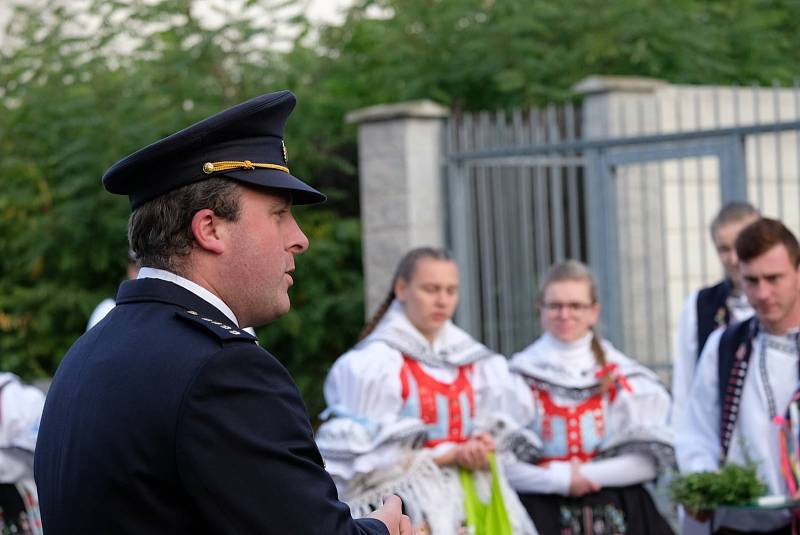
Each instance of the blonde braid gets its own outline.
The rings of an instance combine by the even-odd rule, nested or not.
[[[599,338],[595,330],[592,328],[592,334],[591,349],[595,357],[595,359],[601,370],[605,368],[607,364],[607,360]],[[599,379],[601,386],[602,393],[605,394],[614,386],[614,378],[608,373],[604,373]]]

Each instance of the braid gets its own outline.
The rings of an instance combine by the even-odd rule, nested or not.
[[[595,357],[597,363],[601,369],[605,368],[607,361],[604,349],[603,349],[596,331],[592,329],[591,349]],[[614,381],[610,374],[605,373],[600,378],[602,393],[605,394],[613,387]]]
[[[367,337],[374,329],[383,317],[395,298],[394,288],[392,288],[389,292],[384,300],[359,334],[358,341],[360,341]]]

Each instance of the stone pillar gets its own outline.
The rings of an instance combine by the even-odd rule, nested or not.
[[[447,109],[430,101],[416,101],[394,104],[373,106],[348,113],[346,120],[358,125],[360,199],[362,231],[362,244],[365,280],[365,301],[367,317],[371,315],[386,295],[398,261],[409,248],[426,245],[440,247],[444,246],[444,230],[446,222],[443,202],[442,169],[440,158],[442,150],[444,120],[448,115]]]

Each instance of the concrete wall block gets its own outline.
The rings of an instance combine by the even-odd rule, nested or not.
[[[409,175],[409,190],[411,202],[407,202],[409,227],[412,244],[442,246],[444,242],[444,223],[442,217],[445,207],[442,199],[441,164],[441,148],[438,142],[431,142],[442,138],[442,123],[416,119],[410,120],[406,132],[406,165]]]
[[[398,262],[407,249],[411,247],[405,228],[401,226],[394,229],[386,229],[382,231],[371,231],[369,238],[363,240],[363,259],[365,267],[365,287],[366,317],[371,317],[379,305],[385,298],[390,289],[391,282]]]
[[[398,122],[391,122],[387,123],[379,122],[373,122],[362,125],[359,129],[359,147],[369,145],[373,150],[363,153],[363,157],[368,158],[383,159],[388,156],[402,162],[405,149],[406,139],[406,126]]]

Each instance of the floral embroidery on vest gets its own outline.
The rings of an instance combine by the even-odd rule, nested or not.
[[[426,447],[433,447],[444,442],[465,442],[472,433],[474,414],[474,394],[469,378],[473,369],[472,364],[459,367],[457,378],[451,383],[443,383],[427,374],[416,360],[403,354],[404,362],[400,375],[404,405],[401,413],[403,416],[419,418],[428,425],[428,439],[425,444]]]
[[[558,460],[564,461],[574,459],[578,459],[584,462],[596,457],[596,449],[605,432],[605,422],[602,395],[595,395],[574,406],[564,406],[556,404],[546,390],[533,388],[532,390],[541,408],[540,416],[535,423],[537,434],[542,438],[544,457],[542,463]]]

